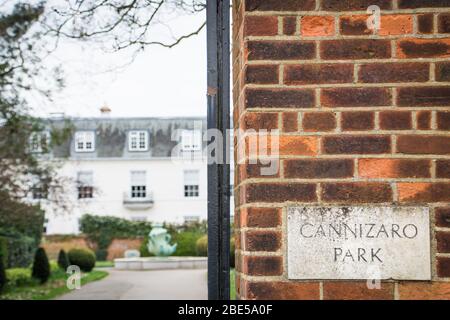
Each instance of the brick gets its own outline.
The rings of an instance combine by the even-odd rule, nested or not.
[[[283,258],[278,256],[243,256],[243,273],[254,276],[275,276],[283,274]]]
[[[450,6],[450,4],[449,0],[399,0],[398,3],[398,7],[401,9],[409,9],[422,8],[426,8],[445,7]]]
[[[350,16],[341,16],[339,21],[340,31],[341,35],[368,35],[373,34],[373,31],[367,28],[367,23],[368,15],[352,15]]]
[[[442,58],[450,56],[450,39],[446,38],[447,39],[409,39],[399,40],[397,44],[397,56],[400,58],[435,58],[442,57]]]
[[[323,139],[323,145],[322,152],[325,154],[376,154],[391,153],[391,140],[389,136],[324,136]]]
[[[254,108],[258,107],[263,108],[311,108],[315,106],[315,97],[313,89],[246,89],[245,98],[245,102],[246,108]]]
[[[321,10],[344,11],[364,11],[371,5],[376,5],[383,9],[391,9],[392,5],[391,0],[349,0],[345,1],[339,0],[322,0]]]
[[[244,33],[245,36],[274,36],[278,34],[278,17],[274,16],[245,16]]]
[[[445,277],[450,278],[450,258],[448,257],[438,257],[437,260],[437,273],[438,277]]]
[[[438,227],[450,228],[450,207],[440,207],[435,209],[435,225]]]
[[[433,33],[433,28],[434,30],[433,24],[434,24],[433,20],[434,20],[433,14],[422,14],[418,15],[418,29],[419,33],[425,34],[429,34]]]
[[[300,23],[301,28],[300,32],[302,36],[309,37],[326,36],[330,36],[334,35],[335,31],[335,21],[333,16],[304,16],[301,20],[301,25]]]
[[[326,183],[322,184],[321,199],[326,202],[338,202],[361,203],[378,203],[391,202],[393,197],[391,186],[387,183],[375,183],[357,182],[355,183]]]
[[[436,154],[441,155],[450,154],[450,137],[445,136],[417,135],[405,135],[397,137],[397,152],[407,154]]]
[[[268,300],[316,300],[320,299],[320,291],[318,282],[249,282],[247,285],[247,299]]]
[[[438,62],[440,63],[436,63],[436,81],[450,81],[450,62]]]
[[[312,112],[310,113],[304,113],[302,121],[303,130],[307,132],[314,132],[321,131],[325,132],[332,131],[336,128],[336,121],[335,114],[330,112]]]
[[[439,232],[441,231],[437,232],[436,231],[437,250],[438,253],[450,253],[450,232]]]
[[[425,63],[377,63],[373,64],[366,64],[359,67],[358,77],[360,82],[369,83],[386,83],[409,82],[427,82],[429,79],[429,64]]]
[[[436,177],[439,178],[443,178],[450,179],[450,160],[436,160]]]
[[[438,15],[438,32],[441,33],[450,33],[450,14],[448,13],[443,13]]]
[[[284,83],[290,85],[317,84],[321,84],[348,83],[353,82],[353,65],[349,64],[304,64],[300,65],[293,65],[285,66],[284,75]]]
[[[379,113],[380,128],[386,130],[407,130],[412,129],[412,116],[411,112],[407,111],[384,111]]]
[[[285,0],[281,1],[277,0],[245,0],[245,10],[248,11],[302,11],[315,10],[315,0]]]
[[[240,177],[241,181],[246,179],[257,178],[275,178],[279,177],[279,169],[276,170],[269,175],[267,175],[263,174],[262,168],[266,168],[270,165],[266,164],[255,164],[245,163],[247,164],[243,164],[239,165],[240,175]]]
[[[374,120],[375,116],[373,112],[363,112],[365,111],[360,112],[354,111],[356,112],[343,112],[341,115],[341,129],[344,131],[353,131],[366,130],[370,130],[374,129]]]
[[[353,88],[325,88],[321,90],[321,105],[325,107],[363,107],[386,106],[391,105],[391,91],[387,88]]]
[[[278,84],[279,80],[279,65],[250,65],[246,67],[245,78],[245,82],[249,84]]]
[[[298,113],[294,112],[284,112],[282,115],[282,120],[283,132],[297,132],[298,130]]]
[[[448,300],[450,297],[450,282],[422,282],[419,281],[415,282],[399,282],[399,299],[404,300]]]
[[[279,154],[282,155],[317,155],[318,149],[318,142],[317,137],[292,136],[291,136],[279,136]]]
[[[358,168],[359,176],[363,178],[427,178],[431,177],[430,169],[432,163],[428,160],[393,159],[358,159]]]
[[[283,20],[283,34],[286,35],[293,35],[296,33],[297,29],[297,17],[293,16],[294,17],[284,17]]]
[[[244,233],[244,244],[243,251],[264,251],[271,252],[278,251],[281,247],[281,233],[276,231],[248,231]]]
[[[305,202],[312,202],[316,201],[316,186],[313,184],[289,183],[262,183],[260,184],[253,184],[245,186],[244,193],[245,191],[245,201],[248,203],[260,202],[265,203],[270,203],[290,201]]]
[[[358,39],[346,39],[344,40],[328,40],[322,41],[320,46],[321,48],[320,54],[322,59],[337,60],[335,59],[343,60],[366,59],[376,59],[391,58],[391,46],[390,41],[386,40]]]
[[[249,41],[247,45],[248,57],[249,60],[291,60],[314,59],[316,54],[315,45],[313,42],[303,41]]]
[[[273,130],[278,128],[278,113],[261,113],[247,112],[243,118],[243,122],[241,126],[243,130],[247,130],[251,129],[258,130],[264,129],[265,130]]]
[[[323,159],[305,160],[284,160],[284,174],[285,178],[319,179],[324,178],[348,178],[353,177],[353,173],[354,169],[353,160],[349,159]]]
[[[397,104],[402,107],[419,106],[450,106],[450,87],[445,87],[413,87],[399,88],[398,91]]]
[[[446,131],[450,130],[450,111],[442,112],[438,111],[437,114],[437,128],[440,130],[446,130]]]
[[[380,29],[377,34],[381,36],[394,35],[398,35],[409,34],[413,33],[413,19],[412,15],[382,15],[381,18]]]
[[[420,130],[430,130],[431,128],[431,112],[429,111],[418,111],[417,114],[416,119],[417,117],[417,128]]]
[[[414,203],[439,202],[446,202],[450,201],[450,184],[446,183],[398,183],[397,185],[399,197],[399,200],[403,202]]]
[[[382,283],[380,289],[369,289],[366,282],[345,281],[333,282],[327,281],[323,283],[323,299],[326,300],[390,300],[394,299],[394,283]]]
[[[241,227],[258,228],[272,228],[276,227],[281,226],[281,208],[246,208],[241,216]]]

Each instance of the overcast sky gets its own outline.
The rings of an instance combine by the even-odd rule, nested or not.
[[[63,112],[68,115],[85,117],[90,116],[99,116],[99,109],[106,103],[112,110],[111,116],[118,117],[157,116],[206,116],[206,29],[199,35],[185,40],[175,47],[171,49],[156,46],[148,47],[145,52],[139,54],[133,63],[125,67],[117,69],[121,65],[130,61],[131,54],[115,53],[109,54],[94,48],[92,44],[86,43],[63,41],[52,58],[64,65],[66,88],[61,92],[54,95],[54,102],[50,103],[37,97],[31,100],[31,104],[36,113],[42,116],[47,115],[51,112]],[[186,16],[173,18],[170,22],[170,30],[165,26],[160,26],[152,29],[158,34],[159,38],[171,43],[170,33],[181,34],[191,32],[198,28],[205,19],[205,12],[196,16]]]

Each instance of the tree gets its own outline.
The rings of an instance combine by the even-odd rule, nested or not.
[[[32,277],[38,279],[42,283],[48,282],[47,281],[50,276],[50,266],[47,255],[44,249],[42,248],[38,248],[36,252],[32,269]]]
[[[3,257],[2,257],[0,253],[0,293],[1,293],[6,284],[7,280],[6,275],[5,266]]]
[[[167,42],[157,39],[152,31],[156,25],[170,25],[170,15],[193,15],[203,12],[206,8],[206,0],[161,0],[157,1],[141,0],[66,0],[60,4],[52,7],[45,22],[49,32],[59,37],[65,37],[73,39],[91,39],[100,40],[109,45],[115,50],[120,50],[132,47],[136,50],[140,50],[150,45],[156,45],[171,48],[175,46],[185,39],[199,34],[206,25],[206,21],[179,36],[174,36],[172,41]]]
[[[61,143],[67,136],[70,130],[52,130],[50,144],[42,132],[46,125],[42,120],[32,116],[25,97],[29,91],[36,92],[50,99],[52,89],[61,88],[63,84],[59,68],[55,67],[50,70],[45,67],[44,58],[48,52],[45,48],[45,42],[41,28],[37,27],[44,13],[44,3],[38,3],[33,5],[25,2],[19,2],[10,8],[3,2],[0,15],[0,160],[0,203],[10,199],[15,201],[24,198],[34,189],[38,188],[43,194],[47,194],[52,189],[56,191],[62,189],[62,183],[56,173],[54,163],[39,161],[39,156],[30,149],[30,139],[34,139],[41,149],[42,153],[48,152],[53,145]],[[56,202],[58,192],[53,192]]]
[[[62,248],[59,252],[58,257],[58,261],[57,259],[58,265],[59,267],[65,271],[66,271],[68,267],[70,264],[68,257],[66,253]]]

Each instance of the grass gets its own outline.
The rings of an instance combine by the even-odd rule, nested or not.
[[[6,287],[5,291],[0,296],[0,300],[51,300],[70,291],[67,287],[66,282],[68,275],[61,270],[53,272],[47,283],[41,285],[37,281],[27,286],[15,287]],[[105,278],[109,274],[105,271],[98,270],[94,270],[89,273],[82,274],[81,285],[82,285]]]
[[[235,271],[236,270],[232,269],[230,271],[230,299],[232,300],[236,300],[236,296],[235,281]]]
[[[95,267],[98,268],[114,267],[114,262],[112,261],[97,261]]]

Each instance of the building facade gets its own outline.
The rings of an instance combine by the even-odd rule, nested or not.
[[[205,220],[207,216],[207,181],[206,142],[202,141],[206,130],[206,120],[202,118],[118,118],[102,117],[97,118],[51,119],[42,135],[49,138],[51,130],[64,128],[68,124],[71,134],[63,143],[52,147],[50,154],[41,156],[44,161],[54,161],[58,168],[59,176],[66,180],[64,189],[67,208],[63,209],[50,203],[46,196],[36,187],[30,196],[33,202],[40,202],[46,213],[46,234],[75,234],[79,232],[79,219],[85,214],[111,216],[139,221],[178,223]],[[31,147],[38,153],[41,149],[38,143],[31,143]]]

